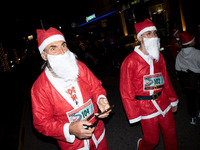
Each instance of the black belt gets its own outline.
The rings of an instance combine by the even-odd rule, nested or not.
[[[156,93],[152,94],[154,95],[148,96],[135,96],[135,99],[140,100],[157,100],[160,95],[162,92],[161,90],[160,92]]]

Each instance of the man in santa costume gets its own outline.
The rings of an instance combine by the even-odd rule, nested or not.
[[[181,85],[185,95],[186,95],[187,105],[188,111],[191,118],[190,123],[190,124],[195,125],[196,123],[196,119],[197,115],[200,118],[200,92],[200,50],[199,50],[194,47],[195,43],[195,36],[185,31],[184,30],[181,34],[181,39],[183,47],[177,56],[176,60],[175,69],[177,70]]]
[[[182,46],[180,38],[180,31],[177,29],[173,29],[172,31],[173,37],[172,41],[170,43],[169,50],[171,54],[173,59],[175,60],[177,55],[181,49]]]
[[[65,39],[62,33],[56,29],[51,27],[47,30],[42,29],[38,29],[37,32],[38,47],[41,54],[42,59],[46,61],[47,66],[38,78],[33,85],[31,92],[32,101],[33,123],[35,128],[41,133],[47,136],[50,136],[56,139],[59,145],[62,150],[73,150],[77,149],[84,150],[107,150],[108,146],[106,141],[104,124],[102,120],[96,119],[95,115],[98,115],[98,109],[102,112],[110,107],[109,103],[106,97],[106,92],[101,83],[89,69],[85,65],[85,64],[77,60],[75,55],[69,50],[66,44]],[[99,118],[105,118],[109,115],[109,111],[99,116]]]
[[[159,39],[157,36],[157,30],[154,24],[148,18],[144,22],[140,22],[135,24],[135,28],[140,45],[135,47],[134,51],[130,55],[126,57],[122,64],[121,68],[120,77],[120,90],[123,103],[130,124],[140,121],[142,126],[143,136],[138,142],[137,146],[139,150],[151,150],[158,144],[159,140],[159,125],[163,135],[165,150],[177,150],[178,148],[176,132],[174,119],[173,114],[177,109],[178,100],[175,92],[168,76],[164,59],[162,54],[159,53],[160,45]]]

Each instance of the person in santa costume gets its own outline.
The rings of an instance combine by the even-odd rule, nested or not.
[[[37,29],[37,34],[38,46],[42,59],[46,61],[47,66],[34,83],[31,90],[33,121],[34,126],[40,133],[57,139],[58,144],[62,150],[73,150],[77,149],[82,150],[107,150],[108,147],[105,135],[105,130],[103,121],[98,118],[105,118],[109,115],[110,111],[107,112],[96,117],[95,116],[99,114],[98,109],[102,112],[106,110],[110,107],[109,103],[106,97],[106,92],[102,85],[101,81],[97,79],[93,73],[87,68],[85,64],[77,60],[75,55],[67,48],[64,36],[59,30],[51,27],[47,30],[41,29]]]
[[[175,68],[178,74],[182,88],[186,97],[187,102],[187,106],[190,117],[191,117],[190,124],[195,125],[196,123],[196,119],[197,115],[200,119],[200,113],[198,109],[200,109],[200,61],[200,50],[199,50],[194,47],[195,43],[195,37],[191,34],[185,31],[184,30],[181,34],[181,39],[183,47],[182,48],[176,59]]]
[[[173,29],[172,32],[174,38],[172,39],[170,43],[169,50],[172,56],[173,60],[175,60],[177,55],[181,49],[182,46],[180,38],[180,31],[177,29]]]
[[[143,133],[143,137],[138,140],[137,147],[138,150],[151,150],[158,144],[159,140],[159,125],[163,135],[165,150],[178,150],[178,145],[175,126],[175,121],[173,116],[173,112],[177,111],[177,107],[178,101],[176,94],[171,83],[167,73],[165,61],[162,54],[160,54],[160,41],[157,35],[157,29],[150,19],[145,19],[144,22],[140,22],[135,24],[135,28],[140,45],[135,47],[133,52],[126,57],[121,66],[120,75],[120,89],[123,105],[130,124],[140,121],[141,123]]]

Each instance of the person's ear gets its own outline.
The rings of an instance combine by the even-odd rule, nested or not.
[[[143,39],[142,36],[139,36],[138,39],[139,42],[142,42]]]
[[[47,60],[45,52],[43,51],[41,54],[42,59],[45,61]]]

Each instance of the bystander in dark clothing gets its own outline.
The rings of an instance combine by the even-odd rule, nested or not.
[[[192,35],[184,31],[185,32],[181,33],[181,39],[183,47],[179,53],[176,58],[176,62],[175,67],[178,73],[178,74],[182,88],[186,96],[188,109],[189,114],[191,117],[190,125],[191,124],[196,124],[196,119],[197,115],[200,119],[200,112],[199,114],[200,106],[200,58],[200,50],[194,48],[195,42],[195,37]]]

